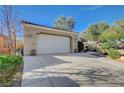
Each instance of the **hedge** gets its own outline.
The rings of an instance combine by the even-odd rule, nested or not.
[[[19,56],[11,55],[0,55],[0,86],[6,86],[10,84],[11,84],[12,80],[15,75],[20,69],[21,65],[23,62],[23,58]]]

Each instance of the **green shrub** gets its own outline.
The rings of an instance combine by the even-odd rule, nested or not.
[[[102,54],[108,54],[108,50],[115,49],[117,46],[117,44],[113,42],[109,41],[108,42],[100,43],[99,50]]]
[[[119,54],[121,53],[115,50],[110,50],[109,49],[108,54],[112,59],[116,59],[120,57],[121,54]]]
[[[107,54],[108,49],[110,48],[108,44],[106,43],[101,43],[98,49],[99,49],[99,52],[103,54]]]
[[[3,84],[5,87],[6,83],[8,84],[9,82],[10,84],[14,76],[19,70],[23,61],[23,58],[19,56],[9,55],[2,55],[4,56],[0,56],[0,84]]]
[[[124,55],[124,49],[120,49],[116,51],[120,52],[121,55]]]

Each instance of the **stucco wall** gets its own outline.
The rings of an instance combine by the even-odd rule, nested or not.
[[[36,45],[37,35],[40,34],[51,34],[63,36],[67,36],[70,37],[71,41],[71,52],[72,52],[76,51],[74,50],[77,49],[77,33],[72,32],[68,32],[60,30],[53,29],[41,27],[35,26],[24,24],[23,23],[24,33],[24,55],[30,55],[31,54],[31,50],[34,49],[36,49]]]
[[[9,47],[7,45],[7,41],[6,44],[6,48],[3,47],[3,42],[5,41],[3,37],[1,35],[0,38],[0,53],[9,53]]]

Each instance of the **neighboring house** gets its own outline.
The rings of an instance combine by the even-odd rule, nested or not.
[[[5,39],[6,36],[4,34],[4,36],[0,34],[0,54],[5,53],[6,54],[10,53],[9,48],[9,47],[6,40]],[[23,41],[23,39],[17,39],[16,42],[16,47],[17,51],[18,49],[22,49],[24,44]]]
[[[6,36],[4,36],[0,34],[0,53],[9,53],[9,48],[7,42],[4,38]]]
[[[66,53],[75,52],[77,49],[77,42],[78,36],[76,32],[66,31],[58,29],[51,27],[41,25],[28,22],[24,21],[22,21],[22,23],[24,30],[24,55],[30,55],[32,50],[36,50],[37,55],[38,54],[42,54],[57,53]]]
[[[22,49],[24,45],[24,42],[22,38],[18,39],[16,41],[16,49]]]
[[[24,42],[23,38],[17,38],[16,41],[16,54],[19,55],[23,55],[23,54],[22,51],[23,53]]]

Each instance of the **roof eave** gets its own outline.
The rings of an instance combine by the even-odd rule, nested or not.
[[[45,27],[38,25],[40,26],[36,25],[30,24],[22,22],[23,29],[25,27],[30,27],[40,29],[50,30],[55,31],[60,31],[66,33],[72,33],[77,35],[79,33],[77,32],[69,31],[59,30],[61,29],[56,29]]]

